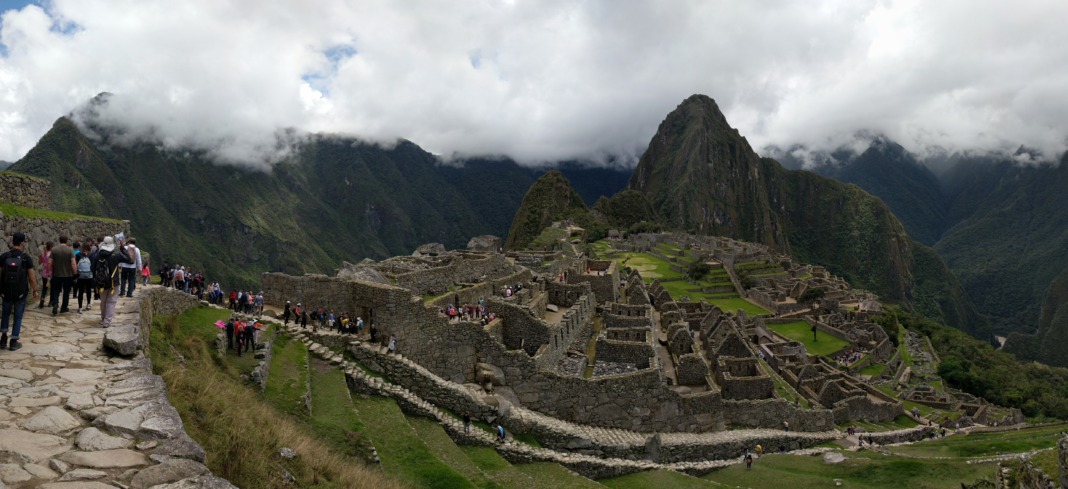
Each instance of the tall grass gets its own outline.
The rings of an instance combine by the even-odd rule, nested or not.
[[[404,486],[376,469],[365,465],[357,459],[339,454],[327,443],[318,439],[299,421],[279,411],[263,400],[257,391],[245,384],[226,361],[212,352],[211,343],[214,333],[212,323],[221,311],[203,308],[190,311],[180,317],[158,320],[152,332],[151,345],[153,362],[156,370],[166,381],[171,401],[181,414],[187,432],[204,447],[208,455],[208,465],[214,473],[244,488],[307,487],[332,488],[352,487],[397,488]],[[278,454],[284,446],[295,450],[299,457],[287,461]]]

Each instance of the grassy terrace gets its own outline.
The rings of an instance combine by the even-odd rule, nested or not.
[[[43,219],[64,221],[75,219],[91,219],[101,221],[120,223],[121,220],[103,217],[82,215],[70,213],[46,210],[24,207],[9,203],[0,203],[0,211],[4,216],[25,218],[30,219]]]
[[[948,457],[963,458],[992,456],[1001,453],[1022,453],[1034,450],[1055,447],[1068,425],[1059,424],[1009,431],[989,431],[977,432],[921,442],[910,445],[898,446],[888,448],[892,453],[924,458],[937,457]]]
[[[919,460],[888,456],[868,451],[856,452],[843,452],[847,460],[838,464],[825,464],[821,457],[803,457],[772,454],[756,460],[751,470],[746,470],[744,465],[735,465],[704,476],[703,479],[732,487],[766,488],[785,487],[792,489],[820,489],[838,486],[848,488],[935,488],[958,489],[962,482],[971,482],[985,478],[992,479],[996,464],[969,464],[962,460]]]
[[[174,318],[158,318],[151,331],[150,348],[154,369],[167,382],[169,398],[181,416],[186,430],[207,452],[208,465],[214,473],[241,487],[312,487],[325,488],[358,487],[394,488],[401,486],[387,475],[346,454],[351,443],[341,444],[318,433],[315,420],[310,422],[306,411],[292,406],[287,410],[278,409],[273,402],[240,377],[246,367],[244,358],[239,361],[235,355],[218,356],[212,344],[219,330],[213,323],[228,316],[228,311],[209,308],[196,308]],[[286,376],[285,361],[300,358],[299,349],[272,360],[271,379]],[[281,459],[277,453],[282,446],[297,450],[300,456],[291,460]],[[306,387],[308,372],[297,367],[288,372]],[[337,413],[326,410],[323,419],[336,417]]]
[[[809,353],[821,356],[828,356],[839,351],[849,345],[848,342],[828,334],[822,331],[817,330],[816,335],[816,339],[814,340],[810,325],[804,321],[797,321],[783,324],[769,324],[768,326],[777,333],[795,341],[803,343]]]

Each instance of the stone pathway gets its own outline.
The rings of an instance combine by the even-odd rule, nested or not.
[[[178,412],[167,402],[165,385],[161,377],[152,374],[151,363],[139,353],[134,359],[109,355],[103,348],[105,330],[99,327],[100,319],[97,306],[83,314],[76,313],[72,304],[72,312],[53,317],[49,308],[27,310],[24,318],[20,351],[0,350],[0,488],[58,488],[175,487],[234,487],[224,480],[213,477],[204,464],[204,450],[185,434]],[[146,288],[138,288],[135,298],[120,298],[115,325],[140,325],[139,301]]]

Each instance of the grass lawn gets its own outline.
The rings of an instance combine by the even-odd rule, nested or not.
[[[755,461],[751,470],[746,470],[744,465],[735,465],[704,476],[706,480],[718,482],[733,487],[769,488],[776,487],[787,487],[791,489],[810,489],[836,487],[835,480],[840,480],[842,488],[935,488],[958,489],[962,482],[970,483],[982,478],[993,478],[996,464],[968,464],[963,461],[927,460],[916,460],[883,455],[872,452],[843,452],[847,460],[838,464],[824,464],[821,456],[767,455]]]
[[[404,415],[393,399],[374,397],[365,399],[357,398],[353,400],[366,434],[377,450],[385,470],[415,487],[448,489],[453,488],[474,488],[473,483],[457,471],[437,458],[432,450],[427,447],[407,422]]]
[[[692,477],[678,472],[663,470],[654,470],[635,473],[624,476],[597,481],[603,485],[613,489],[646,489],[650,488],[667,489],[697,489],[717,487],[722,485],[704,479]],[[752,487],[765,487],[763,486],[748,486]]]
[[[808,353],[823,356],[827,356],[837,352],[850,344],[846,341],[830,335],[817,329],[816,338],[814,342],[810,324],[804,321],[796,321],[783,324],[769,324],[768,326],[777,333],[795,341],[799,341],[805,345]]]
[[[624,252],[619,254],[620,267],[629,267],[638,271],[646,283],[651,283],[653,279],[666,279],[682,278],[682,273],[673,270],[668,262],[664,260],[647,253]]]
[[[871,364],[859,370],[858,374],[871,376],[874,377],[881,375],[886,369],[886,365],[881,363],[877,363],[875,364]]]
[[[363,437],[364,428],[353,407],[344,372],[317,358],[311,361],[311,409],[310,422],[317,436],[330,442],[342,449],[350,456],[367,456],[370,452],[371,444]]]
[[[209,469],[240,487],[284,487],[288,486],[327,488],[356,487],[396,488],[402,486],[377,469],[366,466],[361,460],[341,454],[337,447],[312,434],[307,424],[278,410],[261,396],[259,390],[241,378],[234,356],[219,357],[214,348],[214,339],[219,329],[212,323],[228,316],[228,311],[210,308],[195,308],[178,317],[156,319],[151,332],[150,346],[154,369],[167,382],[169,398],[181,416],[187,433],[206,450]],[[282,459],[277,453],[282,446],[296,450],[299,456],[291,460]]]
[[[527,464],[520,464],[513,466],[519,471],[531,477],[536,483],[537,487],[552,488],[583,488],[596,489],[605,487],[600,484],[575,473],[556,463],[536,462]]]
[[[308,414],[302,398],[306,393],[308,378],[308,356],[306,347],[302,342],[294,340],[284,335],[279,335],[273,345],[272,359],[267,383],[263,395],[280,410],[289,414],[303,417]]]
[[[1021,453],[1037,449],[1055,447],[1067,425],[1061,424],[1049,426],[1009,431],[989,432],[979,432],[962,435],[949,436],[943,439],[925,441],[909,445],[889,448],[892,452],[921,457],[974,457],[991,456],[1000,453]]]
[[[470,480],[476,487],[487,489],[503,488],[503,486],[489,478],[465,453],[449,436],[439,424],[432,420],[425,418],[407,416],[408,421],[419,437],[437,456],[441,460]]]
[[[38,218],[61,221],[86,218],[110,222],[122,222],[119,220],[110,218],[94,216],[88,216],[56,211],[38,209],[20,206],[10,203],[0,203],[0,210],[5,216],[14,217],[20,217],[34,219]]]
[[[534,479],[522,472],[502,458],[492,447],[461,446],[461,448],[468,458],[486,474],[503,487],[510,488],[520,488],[535,487]]]
[[[725,311],[733,314],[739,309],[745,310],[748,316],[771,314],[770,311],[749,302],[741,298],[719,299],[710,298],[706,300],[709,304],[714,305]]]

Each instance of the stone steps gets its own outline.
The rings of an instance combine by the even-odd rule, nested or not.
[[[366,386],[377,394],[394,398],[403,409],[417,415],[429,417],[438,422],[457,443],[493,447],[507,460],[513,463],[527,463],[537,461],[557,463],[584,476],[595,479],[620,476],[639,471],[659,469],[673,470],[698,475],[729,465],[742,462],[740,456],[722,460],[709,460],[668,463],[658,463],[646,460],[600,457],[545,448],[534,447],[509,439],[502,443],[496,442],[494,435],[477,429],[465,434],[462,422],[433,404],[422,399],[408,389],[368,374],[352,362],[342,359],[340,366],[354,383]],[[309,346],[309,350],[323,358],[333,357],[334,353],[328,348],[307,338],[302,338]],[[620,436],[629,432],[591,427],[592,431],[609,437],[613,434]],[[553,419],[558,424],[566,423]]]
[[[646,446],[654,434],[571,423],[518,406],[512,406],[505,424],[521,424],[526,432],[531,432],[546,446],[560,450],[635,460],[649,458],[652,454],[646,453]],[[655,444],[660,448],[659,460],[666,462],[697,462],[713,459],[734,459],[756,444],[775,447],[782,444],[791,450],[842,437],[842,433],[836,431],[814,432],[789,432],[767,429],[748,429],[701,433],[661,433]],[[350,348],[359,348],[376,355],[386,355],[381,348],[370,346],[360,340],[331,333],[317,333],[291,326],[288,331],[314,347],[314,351],[332,358],[340,356],[328,347],[314,342],[314,338],[332,341],[342,340]],[[421,377],[431,381],[442,389],[466,392],[464,388],[438,377],[421,366],[400,355],[387,355],[391,361],[403,363],[407,368],[419,372]]]

